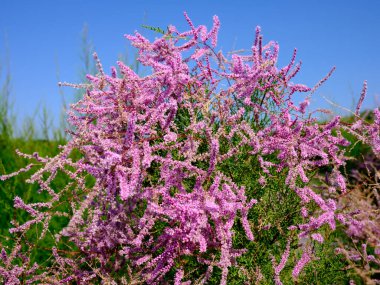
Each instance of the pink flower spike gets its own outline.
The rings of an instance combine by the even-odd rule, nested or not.
[[[324,239],[322,235],[318,233],[315,233],[311,235],[312,239],[315,240],[320,243],[323,243]]]
[[[302,270],[306,265],[308,263],[312,260],[311,259],[309,251],[311,249],[307,249],[306,251],[305,249],[301,257],[294,268],[292,274],[293,278],[297,278]]]

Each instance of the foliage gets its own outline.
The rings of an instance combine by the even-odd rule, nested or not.
[[[349,238],[358,222],[372,226],[373,216],[358,217],[341,205],[351,186],[345,172],[346,162],[354,159],[349,152],[350,144],[344,134],[368,146],[377,158],[380,153],[380,110],[374,110],[374,122],[368,123],[358,115],[366,92],[365,84],[352,122],[346,123],[338,117],[319,125],[314,114],[307,112],[310,96],[331,74],[333,70],[313,88],[291,82],[301,66],[295,63],[296,50],[288,66],[277,68],[279,45],[273,41],[265,45],[258,27],[250,54],[227,57],[215,50],[220,23],[216,15],[210,32],[205,26],[195,26],[185,13],[190,30],[182,33],[170,25],[166,31],[154,29],[164,35],[152,42],[138,33],[126,36],[139,51],[139,62],[153,71],[143,78],[121,62],[107,75],[95,53],[98,75],[87,75],[88,83],[80,85],[66,84],[78,88],[85,88],[85,94],[68,112],[71,139],[55,154],[38,153],[18,155],[33,162],[25,166],[8,169],[1,179],[22,179],[27,172],[32,171],[27,181],[34,187],[31,198],[20,193],[12,197],[17,214],[23,212],[14,222],[10,231],[15,237],[15,243],[5,243],[1,256],[0,273],[5,284],[145,284],[187,284],[298,283],[303,284],[344,283],[358,275],[358,271],[343,268],[353,260],[344,246],[339,250],[349,261],[334,253],[336,236]],[[379,261],[378,245],[367,232],[356,232],[365,244],[366,266]],[[291,99],[296,92],[309,94],[298,106]],[[374,279],[366,267],[365,281]],[[4,190],[9,191],[9,181],[4,181]],[[376,235],[378,228],[376,224],[370,232]],[[43,243],[45,252],[37,252]],[[367,250],[374,250],[373,254],[367,256]]]

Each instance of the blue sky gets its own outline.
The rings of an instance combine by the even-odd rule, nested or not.
[[[1,4],[0,17],[0,62],[4,68],[6,61],[6,46],[8,46],[10,69],[12,79],[11,100],[19,123],[27,116],[31,116],[39,106],[45,105],[57,124],[61,105],[61,99],[57,81],[79,82],[82,64],[80,57],[83,25],[87,24],[89,31],[89,37],[106,70],[115,63],[120,55],[125,55],[129,44],[123,35],[133,33],[136,29],[153,38],[153,34],[140,26],[144,24],[165,28],[170,23],[181,29],[187,29],[187,24],[183,16],[183,11],[187,11],[195,24],[204,24],[211,27],[213,15],[218,15],[221,21],[218,48],[225,52],[238,49],[249,49],[252,44],[255,26],[260,24],[265,41],[274,40],[280,43],[280,65],[287,64],[294,48],[298,48],[298,59],[304,63],[301,71],[294,81],[312,86],[322,78],[334,66],[338,67],[330,79],[314,96],[311,108],[333,108],[322,98],[324,96],[345,107],[352,109],[359,96],[364,79],[368,81],[368,96],[363,107],[372,108],[380,104],[380,78],[380,1],[361,0],[329,1],[325,0],[313,1],[215,1],[171,1],[167,0],[145,1],[105,1],[91,0],[31,1],[3,0]],[[67,102],[73,99],[73,91],[66,87],[63,92]],[[128,57],[134,58],[130,49]]]

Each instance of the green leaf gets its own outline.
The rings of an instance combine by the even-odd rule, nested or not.
[[[165,35],[167,33],[159,27],[155,27],[146,25],[142,25],[143,28],[148,29],[161,34]]]
[[[6,174],[6,172],[4,166],[2,162],[2,159],[0,159],[0,175],[2,175]]]

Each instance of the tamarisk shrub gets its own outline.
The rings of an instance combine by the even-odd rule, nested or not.
[[[28,256],[32,249],[23,247],[23,238],[32,230],[39,232],[39,239],[54,236],[50,259],[34,265],[27,260],[22,264],[7,257],[7,252],[3,249],[0,274],[6,284],[31,284],[38,281],[47,284],[135,284],[139,283],[160,284],[171,282],[178,284],[229,283],[266,281],[282,284],[281,279],[298,280],[306,266],[318,257],[314,251],[314,245],[323,243],[325,231],[333,231],[342,218],[337,207],[337,195],[346,192],[346,180],[341,171],[347,159],[345,149],[350,143],[342,136],[340,116],[325,124],[318,124],[312,113],[307,112],[310,98],[316,88],[328,78],[333,70],[313,88],[290,82],[301,68],[295,61],[296,50],[289,64],[281,68],[277,67],[279,47],[274,41],[264,45],[260,29],[256,29],[254,43],[249,54],[226,56],[216,50],[219,20],[215,15],[212,29],[194,25],[185,13],[190,30],[181,33],[172,25],[153,43],[138,33],[126,36],[138,50],[140,63],[152,69],[149,75],[142,78],[121,61],[107,75],[95,53],[98,74],[86,76],[91,84],[61,84],[85,89],[83,99],[72,105],[68,115],[71,138],[57,156],[51,158],[25,154],[20,155],[35,161],[18,172],[2,176],[3,180],[40,165],[27,182],[39,184],[40,190],[49,194],[50,200],[38,203],[28,203],[16,196],[14,207],[28,212],[32,219],[20,225],[16,223],[10,231],[21,238],[12,254]],[[373,148],[377,155],[380,148],[379,133],[380,115],[372,125],[362,122],[357,114],[357,124],[343,126]],[[62,189],[54,189],[53,182],[58,174],[66,175],[69,183]],[[66,219],[67,223],[62,229],[48,227],[54,218]],[[300,104],[294,103],[293,96],[299,93],[308,94]],[[320,179],[322,169],[328,169],[330,180]],[[80,157],[75,159],[72,153],[79,153]],[[358,110],[365,95],[363,91]]]

